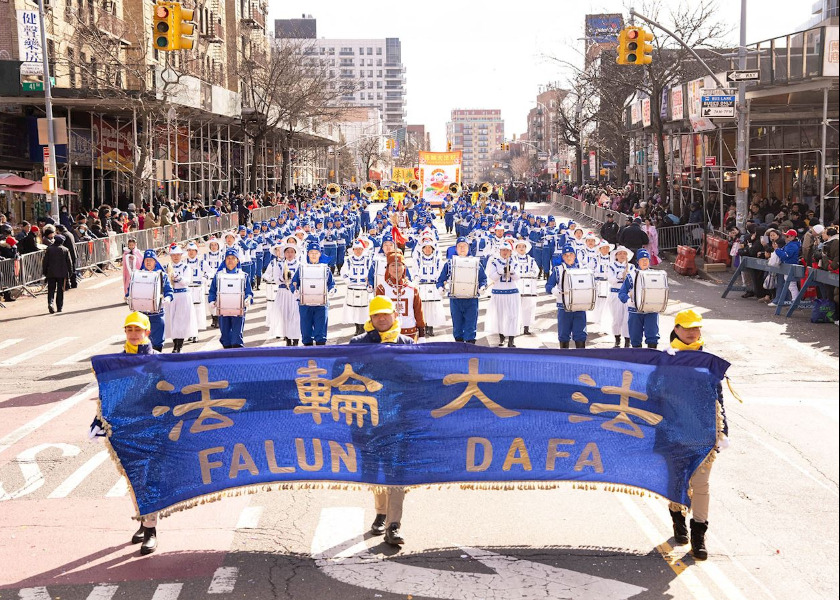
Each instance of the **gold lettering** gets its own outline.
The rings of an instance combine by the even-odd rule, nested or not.
[[[247,470],[253,475],[258,475],[259,472],[250,454],[244,444],[237,442],[234,446],[229,473],[229,479],[235,479],[240,471]]]
[[[212,483],[211,470],[223,466],[222,461],[209,461],[208,456],[212,454],[223,453],[224,451],[224,447],[214,447],[203,450],[199,452],[199,459],[202,478],[202,483],[207,484]]]
[[[467,472],[478,472],[487,470],[492,462],[493,453],[492,444],[488,439],[479,437],[470,437],[468,441],[466,467]],[[476,445],[481,445],[483,449],[483,458],[481,464],[476,464]]]
[[[513,464],[520,464],[527,471],[531,471],[532,467],[526,447],[522,438],[515,438],[511,444],[502,467],[504,471],[509,471]]]
[[[569,452],[559,451],[558,446],[561,445],[570,445],[574,444],[574,440],[562,439],[551,439],[548,443],[548,447],[546,461],[546,471],[553,471],[555,468],[555,463],[557,458],[567,458],[570,456]]]
[[[270,472],[275,474],[282,473],[294,473],[296,469],[294,466],[290,466],[278,467],[276,459],[274,444],[273,440],[265,440],[265,452],[268,465]]]
[[[295,443],[299,467],[305,471],[320,471],[323,467],[323,458],[322,445],[320,439],[312,439],[314,458],[313,464],[310,465],[307,460],[306,450],[304,440],[300,438],[296,438]]]
[[[332,472],[336,473],[340,473],[340,462],[343,462],[348,472],[355,473],[357,470],[356,450],[352,443],[346,443],[347,450],[345,452],[340,443],[330,440],[329,445],[331,460],[331,464]]]
[[[575,471],[582,471],[583,467],[588,466],[593,468],[596,473],[603,473],[604,470],[599,450],[597,444],[593,442],[588,442],[581,453],[574,468]]]

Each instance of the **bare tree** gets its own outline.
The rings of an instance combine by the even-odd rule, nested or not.
[[[594,103],[592,89],[585,77],[578,75],[573,79],[570,92],[557,106],[557,112],[554,116],[556,123],[556,128],[563,143],[575,149],[575,167],[576,181],[583,182],[582,159],[586,132],[595,121],[597,107]]]
[[[278,135],[283,158],[281,172],[283,190],[288,191],[290,152],[297,137],[302,131],[319,123],[337,119],[344,110],[340,105],[341,96],[349,92],[330,78],[327,63],[317,55],[314,41],[310,39],[284,39],[267,53],[257,45],[246,46],[240,53],[238,74],[242,84],[243,128],[253,148],[257,149],[268,136]],[[251,187],[256,187],[258,152],[252,152]]]
[[[515,179],[523,179],[526,173],[532,170],[534,162],[533,158],[526,154],[522,154],[515,157],[510,161],[510,168]]]
[[[367,181],[370,176],[369,174],[371,169],[384,158],[383,154],[380,150],[380,138],[376,137],[368,137],[358,142],[357,147],[357,153],[363,170],[361,174],[361,179]]]

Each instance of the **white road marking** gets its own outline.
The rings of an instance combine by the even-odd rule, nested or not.
[[[11,338],[1,341],[0,342],[0,350],[2,350],[22,341],[23,341],[23,338]]]
[[[479,549],[461,548],[468,556],[491,569],[493,574],[446,570],[408,565],[374,556],[368,549],[364,537],[364,510],[356,507],[324,508],[312,542],[312,553],[318,567],[327,575],[339,581],[367,589],[403,595],[413,595],[450,600],[504,600],[510,597],[510,590],[516,590],[520,600],[552,599],[607,600],[629,598],[647,590],[643,588],[618,581],[590,575]]]
[[[118,277],[110,277],[105,280],[98,283],[89,287],[89,289],[99,289],[107,286],[117,282],[122,282],[122,277],[120,276]]]
[[[55,349],[60,346],[68,343],[76,339],[76,337],[63,337],[50,340],[45,344],[34,349],[20,354],[1,362],[0,363],[0,367],[14,366],[37,356]]]
[[[264,507],[256,506],[244,508],[241,513],[236,526],[236,529],[253,529],[258,527],[260,519],[264,511]]]
[[[237,567],[220,567],[215,572],[207,593],[210,594],[225,594],[233,592],[238,576],[239,571]]]
[[[107,585],[101,584],[94,587],[90,594],[88,595],[87,600],[111,600],[117,591],[119,586],[113,585]]]
[[[52,600],[46,588],[47,587],[37,587],[33,588],[26,588],[19,590],[18,596],[19,600]]]
[[[662,535],[644,514],[636,503],[630,498],[622,494],[617,494],[617,498],[627,512],[634,520],[650,542],[659,549],[664,540]],[[684,585],[697,600],[716,600],[711,594],[702,584],[697,577],[695,573],[685,568],[683,563],[676,579]],[[674,569],[676,573],[678,569]]]
[[[177,600],[183,587],[183,583],[172,583],[168,584],[162,584],[158,585],[151,600]]]
[[[695,279],[694,282],[701,285],[708,287],[716,287],[719,285],[705,280],[699,279]]]
[[[70,409],[81,401],[90,397],[98,392],[98,388],[95,384],[91,383],[75,394],[53,406],[52,408],[0,439],[0,454],[19,441],[46,423]]]
[[[61,450],[62,457],[70,457],[77,456],[80,452],[79,448],[70,444],[56,443],[45,443],[25,450],[18,454],[17,461],[25,483],[17,490],[8,494],[0,481],[0,501],[15,499],[32,493],[43,486],[45,481],[36,457],[42,451],[52,448]]]
[[[115,343],[125,339],[125,335],[114,335],[72,355],[55,363],[56,366],[61,365],[70,365],[87,360],[94,355],[102,353],[102,351]],[[112,352],[117,352],[119,349],[112,349]]]
[[[121,476],[115,485],[106,493],[106,497],[121,497],[127,494],[129,489],[128,482],[125,476]]]
[[[47,497],[51,499],[62,498],[67,496],[80,485],[85,478],[86,478],[104,462],[108,459],[108,451],[103,450],[92,457],[74,472],[51,493]]]

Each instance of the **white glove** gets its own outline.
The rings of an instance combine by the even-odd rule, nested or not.
[[[215,315],[216,311],[216,303],[214,302],[209,302],[209,306],[211,314]]]
[[[335,296],[337,292],[337,288],[333,287],[335,288],[330,289],[328,293],[328,296],[331,297]]]
[[[556,299],[557,302],[562,302],[562,295],[558,287],[556,285],[551,291],[552,296]]]
[[[168,304],[172,302],[173,298],[169,296],[165,296],[163,299],[163,303],[166,304]]]
[[[670,346],[668,346],[664,351],[668,354],[672,356],[676,355],[677,351],[676,349]]]

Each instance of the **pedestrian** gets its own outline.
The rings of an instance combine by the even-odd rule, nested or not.
[[[618,242],[619,226],[614,222],[614,213],[607,213],[606,217],[606,221],[602,226],[600,230],[600,237],[611,244],[616,245]]]
[[[628,322],[628,309],[627,304],[622,302],[618,296],[626,278],[632,278],[635,272],[635,266],[629,262],[630,251],[625,246],[618,246],[612,253],[611,259],[607,273],[609,289],[607,306],[611,316],[612,332],[615,338],[615,348],[620,348],[623,336],[625,349],[630,347],[630,336]]]
[[[375,296],[369,303],[369,320],[364,326],[364,333],[351,338],[350,344],[384,344],[411,345],[415,343],[414,339],[401,333],[401,327],[393,300],[384,296]],[[375,518],[371,526],[370,533],[375,536],[384,535],[384,540],[388,545],[399,546],[405,543],[400,531],[405,495],[405,489],[389,485],[387,489],[374,492]],[[387,450],[400,452],[399,444],[388,444]],[[393,463],[398,465],[400,460]]]
[[[448,282],[449,286],[449,295],[450,313],[453,324],[453,336],[456,342],[463,342],[475,344],[479,309],[479,297],[487,285],[487,278],[485,270],[476,256],[470,256],[470,245],[465,237],[459,237],[455,245],[456,254],[445,263],[437,282],[438,289],[442,291]],[[458,275],[459,281],[455,279],[455,269],[463,270],[464,276]]]
[[[292,278],[290,286],[292,293],[297,295],[299,306],[301,337],[304,346],[321,345],[326,345],[328,321],[329,297],[335,293],[335,282],[327,264],[321,262],[322,253],[320,244],[316,241],[311,241],[307,246],[306,262],[300,265]],[[302,279],[307,279],[307,287],[313,287],[321,288],[309,297],[308,293],[302,289]]]
[[[173,340],[173,353],[180,353],[182,349],[185,339],[197,338],[198,330],[195,312],[189,287],[192,283],[192,269],[183,259],[184,252],[180,246],[174,245],[169,251],[171,263],[167,270],[173,290],[173,299],[167,310],[164,338]]]
[[[63,244],[70,254],[72,267],[68,284],[68,289],[75,289],[78,287],[77,278],[77,258],[75,246],[76,241],[73,235],[64,224],[59,224],[55,226],[57,231],[64,239]]]
[[[631,257],[631,262],[635,265],[636,257],[638,250],[649,244],[650,240],[648,236],[641,228],[642,222],[640,218],[636,218],[625,228],[619,233],[618,240],[618,244],[624,246],[630,251]]]
[[[20,258],[17,248],[17,240],[9,234],[4,240],[0,240],[0,259],[14,261]],[[0,289],[3,289],[3,302],[10,302],[16,301],[16,298],[13,297],[9,288],[13,287],[15,281],[8,281],[4,280],[0,282]],[[6,270],[0,271],[0,277],[8,273]]]
[[[124,288],[124,294],[127,297],[129,287],[132,275],[134,271],[140,269],[143,259],[143,253],[137,247],[137,242],[135,238],[129,238],[126,243],[122,259],[122,273]]]
[[[63,309],[64,299],[64,290],[73,268],[72,262],[69,251],[63,245],[64,237],[60,235],[54,235],[51,243],[45,251],[42,266],[43,274],[47,281],[48,289],[48,309],[51,314],[56,312],[61,313]]]

